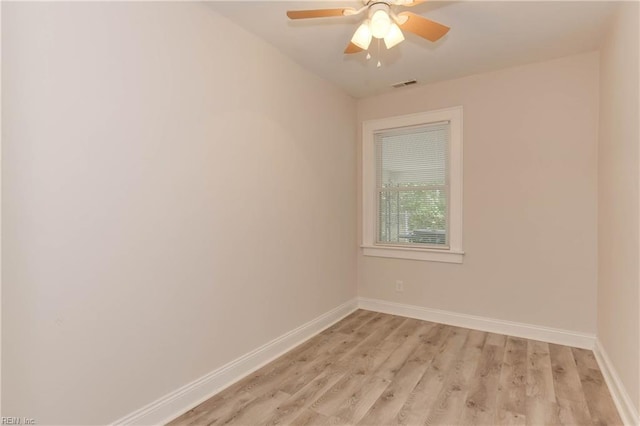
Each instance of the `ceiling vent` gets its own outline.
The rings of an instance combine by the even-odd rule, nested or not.
[[[415,80],[408,80],[403,82],[399,82],[391,85],[393,86],[391,87],[398,88],[403,87],[415,84],[418,82],[414,79]]]

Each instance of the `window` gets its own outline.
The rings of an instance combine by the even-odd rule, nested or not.
[[[462,107],[441,110],[365,122],[363,126],[363,249],[365,255],[461,263],[463,258],[462,245]]]

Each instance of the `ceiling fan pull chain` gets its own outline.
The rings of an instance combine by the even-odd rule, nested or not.
[[[378,39],[377,42],[377,52],[378,58],[382,57],[380,55],[380,39]],[[379,67],[380,69],[381,65],[380,59],[378,59],[377,66],[378,69]]]

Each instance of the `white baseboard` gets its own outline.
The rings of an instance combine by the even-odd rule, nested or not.
[[[206,400],[238,380],[244,377],[340,320],[358,308],[468,328],[589,349],[593,349],[596,341],[594,335],[521,323],[500,320],[373,299],[357,298],[345,303],[330,311],[242,356],[116,421],[111,425],[151,425],[164,424]],[[607,361],[606,354],[600,349],[600,354],[596,349],[596,356],[614,397],[622,416],[621,404],[628,412],[626,416],[632,420],[637,415],[615,372]],[[637,424],[629,422],[624,417],[625,424]]]
[[[640,415],[636,409],[611,361],[598,338],[595,343],[594,354],[609,389],[612,397],[624,424],[628,426],[636,426],[640,425]]]
[[[522,323],[501,320],[446,311],[374,299],[359,297],[358,302],[358,307],[364,309],[450,325],[501,334],[587,349],[593,349],[595,341],[595,335]]]
[[[111,424],[116,425],[151,425],[164,424],[203,402],[233,383],[244,377],[340,320],[357,309],[357,300],[353,299],[291,331],[238,358],[194,381],[172,392],[120,419]]]

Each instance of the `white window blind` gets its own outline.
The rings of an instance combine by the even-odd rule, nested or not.
[[[411,127],[379,131],[374,133],[376,158],[377,228],[377,244],[414,246],[449,249],[449,177],[448,164],[450,129],[450,123],[447,121]]]

